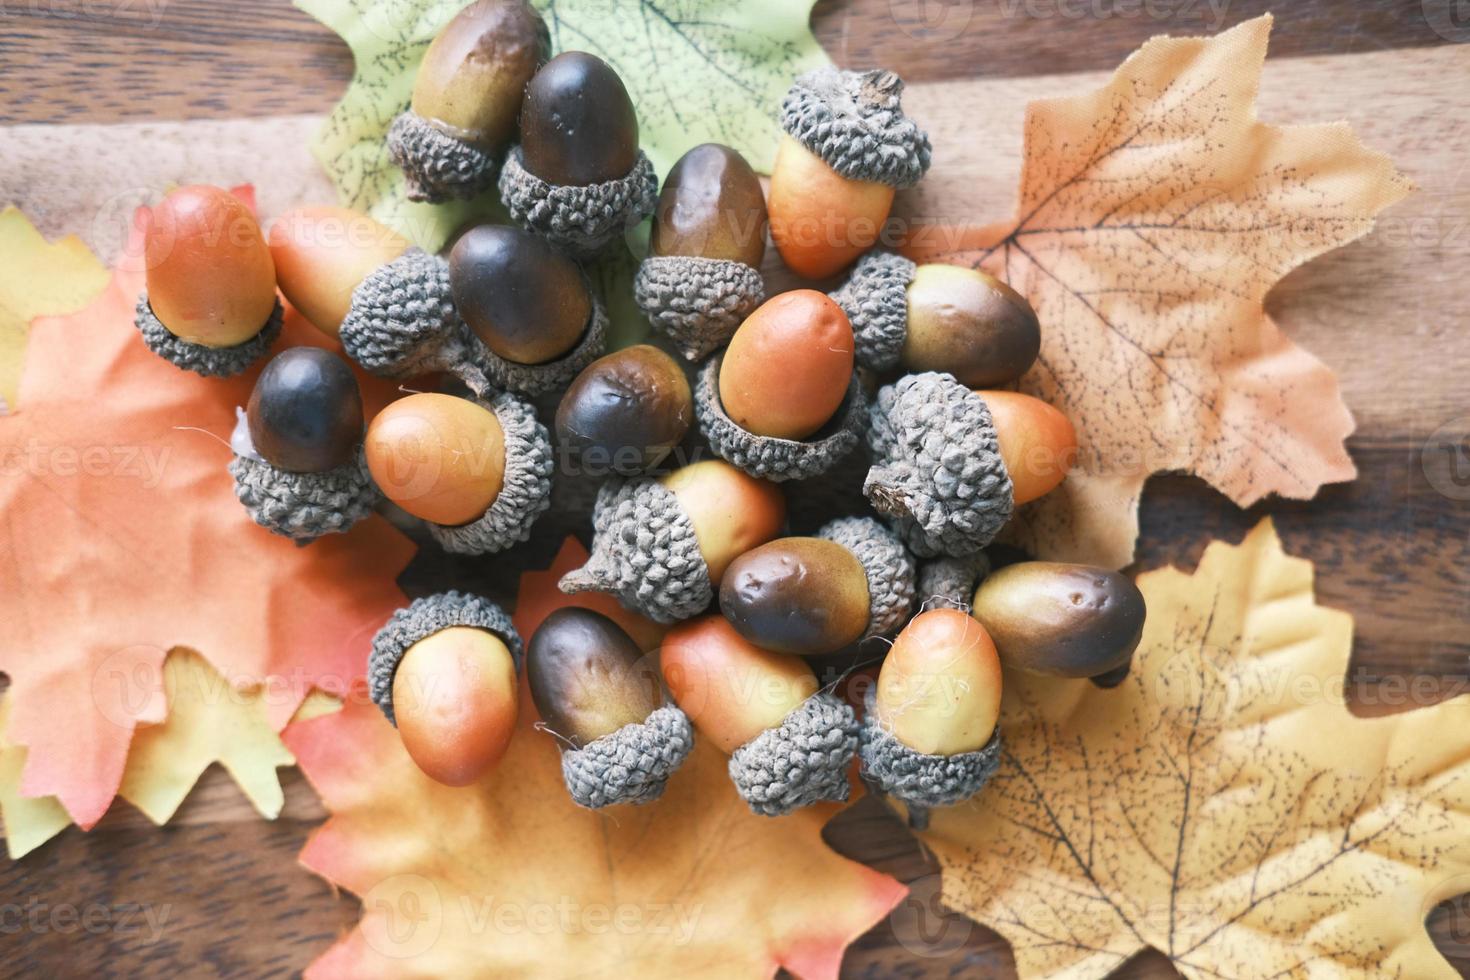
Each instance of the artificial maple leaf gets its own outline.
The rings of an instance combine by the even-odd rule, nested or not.
[[[1016,541],[1040,556],[1122,567],[1133,559],[1140,492],[1149,473],[1182,469],[1200,475],[1243,507],[1270,493],[1308,499],[1323,484],[1351,479],[1356,472],[1343,444],[1354,425],[1329,368],[1287,339],[1263,311],[1268,290],[1296,265],[1366,234],[1378,213],[1411,189],[1387,158],[1364,148],[1345,124],[1277,128],[1258,121],[1253,110],[1272,20],[1265,15],[1211,39],[1154,38],[1127,60],[1104,88],[1085,96],[1035,102],[1028,106],[1017,218],[984,228],[916,227],[906,250],[914,259],[964,262],[986,268],[1029,297],[1044,324],[1041,356],[1020,387],[1060,407],[1076,424],[1080,461],[1061,491],[1021,510],[1011,530]]]
[[[689,148],[706,141],[722,142],[742,152],[758,170],[770,170],[779,132],[774,119],[793,76],[828,62],[808,27],[812,0],[647,0],[622,5],[599,0],[532,0],[548,22],[554,51],[586,50],[606,60],[619,73],[634,101],[640,124],[640,144],[662,174]],[[401,174],[388,157],[384,141],[392,119],[409,107],[415,73],[431,40],[465,4],[430,0],[400,0],[389,5],[362,0],[295,0],[295,5],[341,36],[355,54],[355,75],[346,94],[330,116],[312,148],[347,205],[368,211],[430,251],[437,251],[452,232],[472,217],[502,215],[493,189],[478,200],[435,206],[408,202]]]
[[[1002,720],[1004,759],[990,785],[967,805],[936,811],[924,840],[941,861],[944,903],[999,931],[1011,943],[1022,977],[1101,978],[1146,946],[1162,951],[1190,979],[1260,976],[1454,977],[1425,930],[1424,919],[1438,902],[1470,889],[1470,696],[1390,717],[1356,718],[1345,707],[1344,679],[1351,645],[1351,616],[1315,605],[1311,563],[1286,556],[1268,519],[1237,546],[1212,542],[1193,575],[1169,567],[1139,577],[1149,614],[1131,677],[1116,690],[1101,691],[1088,683],[1007,673]]]
[[[89,304],[107,283],[108,269],[73,235],[49,244],[19,209],[7,208],[0,215],[0,414],[13,407],[22,367],[29,324],[36,316],[66,314]]]
[[[13,859],[18,859],[62,831],[71,821],[65,810],[54,797],[27,798],[20,795],[19,784],[26,757],[26,748],[9,744],[4,735],[9,713],[10,698],[4,695],[0,700],[0,816],[3,820],[8,855]]]
[[[313,686],[340,693],[363,669],[371,634],[404,599],[394,580],[413,554],[413,544],[378,517],[304,548],[257,527],[235,498],[225,441],[254,383],[255,370],[230,380],[199,378],[148,352],[132,323],[134,304],[144,282],[135,258],[125,259],[97,301],[77,314],[34,321],[17,414],[0,419],[0,458],[12,464],[0,491],[6,545],[0,567],[0,667],[10,677],[8,741],[28,750],[19,792],[26,797],[56,796],[79,825],[88,830],[103,814],[117,791],[135,726],[164,721],[163,667],[166,651],[180,645],[197,650],[237,688],[264,687],[269,724],[281,730]],[[325,339],[297,316],[289,316],[283,344],[323,344]],[[366,402],[380,404],[383,386],[363,382]],[[127,256],[141,255],[137,227]]]
[[[302,863],[363,898],[364,912],[357,929],[311,965],[308,977],[417,976],[769,976],[782,966],[803,977],[836,977],[844,947],[889,912],[906,890],[893,879],[838,856],[824,845],[819,832],[834,808],[817,806],[778,820],[754,816],[729,781],[725,757],[702,739],[656,803],[594,812],[575,807],[565,791],[554,737],[536,727],[534,710],[523,685],[520,722],[501,765],[475,785],[458,790],[429,781],[411,762],[396,734],[373,705],[357,698],[336,715],[290,726],[285,740],[333,816],[304,847]],[[584,603],[555,589],[560,575],[586,560],[580,545],[564,547],[551,571],[523,576],[515,626],[526,637],[553,608]]]

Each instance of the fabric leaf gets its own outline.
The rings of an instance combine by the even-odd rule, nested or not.
[[[993,783],[965,806],[936,811],[924,839],[942,865],[943,902],[1000,932],[1012,945],[1021,977],[1098,978],[1109,973],[1146,946],[1160,950],[1190,980],[1238,976],[1453,977],[1457,974],[1434,948],[1423,921],[1438,902],[1470,889],[1470,696],[1389,717],[1354,718],[1343,701],[1353,622],[1348,614],[1315,605],[1311,563],[1285,555],[1272,523],[1266,519],[1238,546],[1212,542],[1193,575],[1170,567],[1139,577],[1149,616],[1132,675],[1120,688],[1104,692],[1087,683],[1007,673],[1002,722],[1005,756]]]
[[[415,976],[522,976],[575,973],[580,977],[689,976],[770,977],[782,966],[803,977],[836,977],[844,947],[889,912],[906,890],[893,879],[838,856],[823,843],[820,833],[833,808],[813,808],[780,820],[753,816],[727,778],[726,758],[701,741],[658,802],[595,813],[576,807],[565,793],[554,736],[535,728],[535,710],[523,689],[520,724],[502,764],[474,786],[452,790],[420,774],[375,706],[357,697],[338,714],[290,726],[285,739],[332,815],[300,855],[303,864],[363,898],[363,917],[357,928],[308,968],[308,977]],[[551,609],[575,602],[554,587],[561,574],[585,561],[585,549],[569,543],[550,571],[524,575],[515,625],[527,637]],[[647,633],[642,624],[628,623],[635,636]]]
[[[26,748],[9,744],[4,735],[9,716],[10,696],[0,696],[0,816],[3,820],[8,855],[13,859],[20,858],[56,835],[71,823],[65,808],[53,797],[26,798],[20,795],[19,787],[26,756]]]
[[[1127,60],[1104,88],[1084,96],[1035,102],[1028,107],[1017,218],[987,227],[919,226],[906,249],[914,258],[968,263],[992,271],[1029,297],[1044,324],[1041,356],[1020,387],[1060,407],[1077,426],[1081,459],[1063,490],[1023,509],[1012,526],[1016,541],[1040,556],[1122,567],[1132,561],[1140,492],[1149,473],[1181,469],[1200,475],[1243,507],[1271,493],[1307,499],[1323,484],[1351,479],[1356,471],[1342,443],[1354,426],[1330,369],[1286,338],[1264,312],[1263,301],[1270,288],[1293,267],[1369,232],[1376,214],[1411,190],[1387,158],[1365,148],[1344,123],[1279,128],[1257,120],[1254,106],[1271,25],[1269,14],[1212,38],[1154,38]]]

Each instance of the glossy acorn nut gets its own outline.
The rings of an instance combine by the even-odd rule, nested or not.
[[[144,231],[145,289],[136,306],[135,323],[148,347],[177,366],[205,376],[230,376],[241,373],[267,350],[280,333],[283,311],[276,294],[275,272],[271,254],[254,214],[239,197],[216,187],[194,185],[176,189],[148,212]]]
[[[507,614],[486,599],[453,591],[419,599],[395,613],[374,638],[369,661],[369,688],[373,700],[398,730],[408,754],[428,777],[450,786],[469,786],[493,769],[505,753],[515,730],[518,710],[517,671],[522,644]]]
[[[648,345],[638,345],[604,356],[583,370],[564,393],[554,420],[561,451],[584,472],[634,476],[654,468],[683,440],[693,420],[692,392],[683,370],[667,353]]]
[[[917,615],[897,637],[882,666],[876,686],[868,695],[862,734],[862,774],[869,784],[907,804],[912,822],[923,827],[929,808],[959,803],[978,792],[999,765],[1000,741],[997,731],[1002,689],[1001,665],[994,644],[984,628],[959,609],[935,609]]]
[[[708,143],[692,148],[674,165],[664,183],[655,214],[648,256],[641,264],[635,283],[635,300],[654,326],[668,334],[688,360],[698,360],[727,342],[744,319],[759,306],[764,297],[764,281],[759,270],[765,251],[767,215],[764,193],[755,172],[738,152],[723,145]]]
[[[971,388],[988,388],[1008,384],[1020,378],[1033,364],[1039,351],[1040,331],[1036,314],[1025,298],[1000,281],[980,270],[941,264],[916,265],[905,257],[877,250],[861,258],[844,285],[830,295],[845,310],[854,328],[857,362],[875,371],[946,372]]]
[[[741,636],[724,618],[716,615],[681,623],[668,633],[660,650],[660,669],[671,694],[701,733],[730,755],[729,771],[738,791],[756,813],[775,817],[820,800],[847,800],[850,791],[846,770],[856,748],[857,725],[851,707],[820,689],[811,668],[798,658],[760,649]]]
[[[832,653],[866,637],[893,631],[907,618],[914,598],[914,564],[900,542],[877,522],[866,518],[849,518],[828,523],[813,537],[780,538],[746,552],[731,563],[720,589],[720,610],[742,636],[759,647],[782,653],[810,656]]]
[[[367,467],[385,496],[409,513],[428,522],[429,531],[447,551],[480,555],[503,550],[527,537],[532,523],[549,505],[552,453],[547,435],[530,405],[507,393],[482,401],[435,393],[417,393],[388,404],[370,423],[364,444]]]
[[[590,609],[564,607],[548,615],[530,641],[527,653],[527,673],[532,698],[546,726],[569,746],[562,756],[563,778],[575,802],[590,809],[617,803],[645,803],[661,795],[668,777],[682,763],[693,743],[692,729],[684,713],[674,705],[662,705],[662,687],[653,662],[616,622]]]
[[[785,521],[785,501],[780,489],[770,483],[751,477],[722,461],[708,460],[683,467],[659,479],[608,480],[599,491],[593,514],[594,537],[588,563],[564,576],[558,586],[567,594],[594,591],[614,595],[625,607],[660,623],[672,623],[702,613],[709,605],[727,567],[736,556],[776,537]]]
[[[499,155],[513,137],[526,86],[550,52],[549,30],[540,15],[522,0],[476,0],[454,17],[431,43],[416,74],[410,109],[395,120],[388,134],[389,155],[404,172],[410,200],[436,203],[455,198],[471,198],[492,184]]]
[[[638,117],[620,76],[601,59],[582,51],[566,51],[547,62],[527,84],[520,117],[521,143],[510,152],[499,181],[502,200],[516,221],[570,255],[591,256],[653,211],[657,193],[657,178],[645,154],[639,148]]]
[[[236,455],[230,465],[238,498],[256,522],[275,533],[306,542],[327,533],[344,531],[373,511],[379,496],[358,452],[363,440],[363,405],[356,377],[341,356],[316,347],[295,347],[276,355],[260,374],[230,442]]]
[[[875,508],[891,517],[907,545],[919,556],[971,557],[989,544],[1011,516],[1015,507],[1051,490],[1060,482],[1075,456],[1075,434],[1064,416],[1040,400],[1011,392],[972,392],[947,374],[934,372],[907,376],[880,390],[870,414],[869,447],[874,462],[864,482],[864,493]]]
[[[902,79],[890,71],[845,71],[828,66],[799,77],[783,101],[781,122],[784,133],[772,172],[769,205],[771,234],[785,264],[802,278],[821,279],[839,272],[875,244],[889,215],[895,190],[915,186],[929,167],[930,151],[929,137],[901,112]]]
[[[268,237],[277,283],[283,296],[317,328],[335,340],[350,309],[354,291],[373,272],[399,258],[410,247],[408,241],[365,214],[343,207],[317,206],[297,208],[279,217],[271,226]]]
[[[1115,677],[1120,682],[1140,641],[1146,618],[1144,597],[1132,581],[1117,572],[1076,564],[1030,561],[1007,566],[987,576],[975,592],[972,613],[994,639],[1002,660],[1009,666],[1033,672],[1070,677]]]

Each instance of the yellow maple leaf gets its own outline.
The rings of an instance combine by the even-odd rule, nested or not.
[[[108,283],[108,271],[75,235],[49,244],[22,212],[13,207],[0,211],[0,412],[14,409],[30,321],[39,316],[69,313],[87,306]]]
[[[1369,232],[1376,214],[1408,193],[1410,185],[1386,157],[1364,148],[1346,124],[1280,127],[1258,121],[1254,105],[1272,21],[1267,14],[1213,38],[1154,38],[1132,55],[1101,90],[1082,96],[1034,102],[1028,108],[1017,218],[987,227],[918,226],[904,251],[919,261],[941,259],[984,267],[1029,297],[1044,324],[1041,356],[1020,387],[1060,407],[1077,426],[1080,464],[1058,491],[1020,510],[1009,531],[1014,541],[1040,556],[1121,567],[1132,561],[1141,489],[1150,473],[1182,469],[1200,475],[1243,507],[1271,493],[1309,499],[1322,484],[1352,479],[1356,472],[1343,444],[1354,425],[1329,368],[1286,338],[1264,312],[1264,296],[1291,268]]]
[[[27,749],[7,742],[4,735],[9,713],[10,698],[0,698],[0,816],[3,820],[7,851],[12,859],[21,857],[62,831],[71,822],[67,813],[55,797],[26,798],[19,795],[19,786]]]
[[[1455,977],[1425,931],[1424,918],[1439,901],[1470,890],[1470,696],[1390,717],[1356,718],[1344,706],[1344,679],[1351,643],[1351,616],[1315,604],[1311,563],[1285,555],[1272,523],[1266,519],[1238,547],[1214,541],[1193,576],[1171,567],[1140,576],[1149,618],[1131,677],[1112,692],[1082,682],[1008,674],[1002,726],[1006,754],[992,783],[967,805],[936,811],[924,840],[942,863],[944,903],[997,930],[1011,942],[1022,977],[1102,978],[1146,946],[1162,951],[1186,977]]]

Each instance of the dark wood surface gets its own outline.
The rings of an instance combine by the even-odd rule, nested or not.
[[[1271,311],[1288,323],[1302,308],[1354,310],[1366,289],[1405,296],[1405,315],[1423,322],[1402,347],[1382,355],[1385,384],[1353,391],[1349,400],[1364,424],[1348,444],[1361,470],[1360,480],[1328,489],[1310,503],[1272,501],[1240,512],[1200,481],[1164,476],[1149,483],[1137,567],[1192,566],[1211,537],[1237,539],[1265,513],[1274,515],[1289,551],[1313,559],[1322,601],[1349,610],[1358,618],[1350,685],[1357,711],[1389,710],[1388,683],[1418,677],[1434,699],[1464,690],[1470,665],[1470,478],[1461,442],[1438,443],[1430,435],[1465,410],[1459,383],[1470,367],[1470,307],[1446,298],[1432,311],[1406,308],[1470,258],[1470,235],[1445,230],[1423,267],[1395,253],[1386,281],[1382,264],[1360,243],[1295,273],[1271,297]],[[287,810],[275,824],[259,820],[220,773],[212,771],[190,797],[173,824],[158,830],[121,804],[90,835],[69,831],[21,861],[0,864],[0,902],[5,908],[106,907],[113,926],[94,932],[25,928],[0,932],[0,976],[293,975],[357,919],[353,897],[339,894],[295,864],[295,855],[323,811],[302,777],[287,772]],[[322,112],[331,107],[351,75],[351,54],[334,36],[282,0],[0,0],[0,120],[7,124],[172,120]],[[1110,69],[1151,34],[1213,31],[1223,0],[820,0],[814,28],[826,48],[844,65],[885,64],[916,82]],[[908,904],[852,946],[844,972],[854,977],[1012,976],[1007,946],[993,932],[936,909],[937,873],[897,821],[871,799],[846,812],[827,831],[839,850],[910,882],[925,911]],[[1233,0],[1223,5],[1226,24],[1273,7],[1278,18],[1271,56],[1327,56],[1427,47],[1470,39],[1470,22],[1452,20],[1452,0]],[[424,555],[404,579],[410,592],[448,582],[504,590],[496,565]],[[1470,901],[1445,904],[1430,918],[1436,941],[1470,975]],[[526,559],[544,563],[565,530],[583,530],[580,518],[551,516]],[[1136,977],[1174,976],[1159,954],[1143,954],[1121,974]],[[1351,355],[1317,348],[1331,364]],[[926,27],[918,20],[927,7],[937,18]]]

